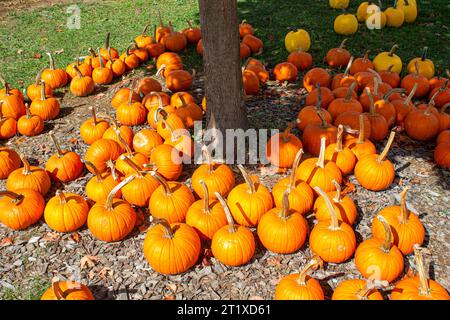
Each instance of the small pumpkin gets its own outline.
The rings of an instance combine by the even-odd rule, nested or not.
[[[36,100],[41,98],[41,77],[42,73],[45,69],[46,68],[42,68],[37,74],[35,82],[27,87],[26,94],[31,101]],[[49,98],[53,96],[53,90],[50,86],[46,86],[45,89],[45,94],[47,98]]]
[[[302,50],[300,47],[297,51],[294,51],[290,53],[287,59],[287,62],[289,62],[296,66],[297,70],[300,71],[306,70],[310,69],[313,63],[313,58],[311,54]]]
[[[226,201],[222,197],[219,193],[214,194],[222,206],[226,215],[228,225],[222,227],[216,231],[212,238],[211,247],[212,252],[215,258],[222,263],[229,266],[240,266],[249,262],[253,256],[255,252],[256,243],[255,242],[254,236],[248,228],[234,223],[232,215]]]
[[[68,76],[65,70],[64,70],[60,68],[55,68],[55,63],[52,55],[50,52],[46,52],[49,57],[50,64],[48,68],[43,71],[42,70],[41,79],[44,81],[53,89],[64,87],[68,82]]]
[[[393,88],[396,88],[400,86],[401,80],[400,75],[392,70],[392,69],[394,66],[395,65],[390,65],[387,70],[384,70],[378,71],[379,75],[383,82],[387,83],[388,84]]]
[[[182,156],[178,150],[172,146],[167,144],[163,144],[154,148],[150,158],[150,162],[153,166],[157,168],[159,174],[160,174],[166,179],[172,181],[176,180],[181,176],[183,166],[182,161]]]
[[[0,222],[9,228],[16,230],[23,230],[37,222],[44,213],[45,201],[42,195],[38,192],[31,189],[17,189],[13,191],[4,191],[0,192]]]
[[[407,75],[402,79],[401,83],[401,87],[405,89],[408,94],[412,91],[412,89],[416,83],[418,85],[417,89],[414,95],[414,97],[419,98],[423,97],[427,95],[430,89],[430,87],[428,79],[424,76],[419,73],[419,62],[415,60],[415,65],[416,71]]]
[[[428,80],[433,78],[435,73],[435,67],[433,61],[427,58],[428,48],[429,47],[424,47],[422,51],[422,53],[421,57],[418,57],[413,59],[408,63],[407,68],[409,74],[414,74],[417,72],[418,74],[423,76],[427,78]],[[416,63],[417,61],[417,65],[416,67]]]
[[[188,26],[190,26],[182,31],[186,38],[189,44],[197,44],[200,40],[202,38],[201,29],[196,27],[193,27],[192,22],[193,21],[187,20]]]
[[[85,188],[86,196],[91,200],[95,202],[100,202],[106,200],[110,192],[119,184],[120,180],[118,176],[116,175],[114,165],[112,162],[109,164],[109,168],[111,168],[111,172],[106,171],[102,173],[99,172],[97,168],[93,164],[88,161],[85,161],[86,166],[89,166],[94,173],[94,175],[87,183]],[[115,198],[121,198],[121,192],[119,189],[115,195]]]
[[[174,70],[169,73],[166,77],[166,85],[169,90],[173,92],[186,91],[191,87],[193,79],[193,77],[188,71],[182,70]]]
[[[238,167],[245,181],[245,182],[234,187],[229,193],[227,201],[228,206],[235,221],[240,225],[246,227],[252,227],[256,226],[263,215],[273,207],[273,201],[271,193],[263,184],[259,182],[256,176],[251,177],[242,165],[238,165]]]
[[[272,209],[262,216],[257,228],[258,237],[264,247],[273,252],[283,254],[289,254],[294,252],[301,248],[306,239],[308,231],[308,223],[301,213],[297,212],[289,208],[289,196],[290,190],[288,189],[284,192],[282,207]]]
[[[252,25],[246,22],[248,21],[244,20],[239,24],[239,34],[241,38],[248,34],[253,35],[254,33],[254,29]]]
[[[391,293],[390,300],[450,300],[450,297],[447,291],[442,285],[435,281],[428,278],[427,272],[426,272],[423,260],[423,253],[424,249],[417,246],[415,246],[414,250],[416,269],[417,267],[418,274],[412,277],[406,277],[398,282],[397,283]]]
[[[102,138],[98,140],[91,144],[87,150],[85,155],[85,159],[93,164],[97,168],[100,173],[106,172],[108,168],[107,163],[109,161],[115,161],[122,153],[122,147],[116,141],[109,139]],[[89,171],[93,172],[93,168],[88,168]]]
[[[329,89],[331,82],[331,76],[328,72],[328,71],[322,68],[313,68],[308,71],[304,76],[303,81],[303,85],[305,89],[309,92],[311,92],[317,85],[317,83],[319,83],[321,87],[328,87]]]
[[[394,45],[389,52],[382,52],[380,53],[374,58],[373,63],[377,72],[379,72],[383,70],[388,70],[388,69],[392,64],[391,70],[396,73],[400,74],[402,70],[402,61],[400,57],[394,53],[395,51],[398,47],[398,45]]]
[[[381,240],[373,238],[363,241],[358,247],[355,254],[355,264],[357,268],[364,277],[375,280],[384,280],[391,282],[398,278],[403,271],[404,263],[402,254],[396,246],[392,244],[392,234],[389,225],[381,215],[376,218],[383,224],[385,232],[385,240]]]
[[[153,27],[153,33],[152,42],[146,46],[146,48],[151,58],[157,58],[162,54],[165,52],[165,47],[163,44],[156,41],[157,33],[157,29],[155,24]]]
[[[83,165],[81,161],[80,156],[76,153],[72,151],[62,150],[59,143],[54,135],[55,134],[50,130],[49,134],[57,150],[57,153],[53,155],[47,160],[45,168],[53,180],[66,183],[74,180],[80,176],[83,170]]]
[[[155,224],[147,233],[144,242],[143,248],[144,254],[151,267],[157,272],[168,275],[176,274],[184,272],[191,268],[196,263],[201,251],[201,241],[195,230],[189,225],[182,223],[175,223],[171,224],[163,219],[158,219]]]
[[[141,61],[138,56],[134,53],[132,51],[134,44],[130,44],[126,49],[124,53],[118,58],[123,61],[126,66],[126,71],[130,71],[136,68],[140,65]]]
[[[20,134],[31,137],[40,134],[44,129],[44,122],[40,116],[31,114],[28,104],[26,102],[25,106],[26,110],[26,115],[20,117],[18,121],[17,122],[17,130]]]
[[[410,111],[407,115],[404,121],[404,127],[407,135],[413,139],[421,141],[428,141],[434,138],[439,132],[440,127],[438,118],[432,111],[434,108],[434,102],[432,99],[426,108],[427,109],[421,109],[417,108]]]
[[[80,135],[84,142],[90,145],[96,141],[102,138],[104,133],[110,126],[106,120],[97,118],[96,110],[95,107],[88,107],[92,114],[92,118],[88,119],[89,120],[84,121],[80,127]]]
[[[104,65],[104,59],[100,54],[100,49],[98,49],[98,55],[99,61],[100,63],[98,67],[93,69],[92,76],[92,78],[95,84],[103,85],[111,83],[113,79],[113,72],[110,68],[106,68]]]
[[[147,112],[146,108],[141,104],[143,103],[137,101],[133,102],[133,90],[130,90],[128,99],[127,103],[122,103],[116,110],[116,116],[118,121],[124,125],[131,126],[141,125],[146,121],[147,117]]]
[[[171,139],[172,132],[181,129],[186,129],[183,121],[178,115],[174,114],[175,113],[170,114],[164,110],[166,109],[159,107],[155,112],[153,119],[150,118],[151,113],[149,113],[148,122],[151,123],[156,123],[156,128],[159,135],[165,140]],[[170,127],[166,126],[169,125]]]
[[[325,150],[325,160],[329,161],[333,161],[338,166],[341,171],[343,175],[347,175],[351,173],[356,165],[357,159],[353,152],[352,152],[350,148],[343,146],[343,139],[344,129],[343,125],[339,125],[338,128],[336,142],[328,145]]]
[[[183,69],[183,65],[181,57],[176,53],[172,52],[165,52],[158,57],[156,63],[156,67],[158,71],[162,72],[162,75],[166,77],[169,72],[168,71],[178,70]]]
[[[320,256],[324,261],[334,263],[341,263],[349,259],[354,253],[356,245],[356,239],[355,234],[350,225],[342,221],[339,221],[337,213],[327,194],[320,187],[315,187],[314,189],[325,201],[331,219],[327,220],[319,221],[312,230],[309,238],[309,242],[312,252]]]
[[[70,80],[74,78],[79,75],[78,71],[75,69],[77,68],[83,76],[87,76],[91,77],[92,75],[92,67],[88,64],[84,62],[81,62],[79,57],[76,57],[74,62],[68,65],[66,69],[66,72]],[[40,75],[38,80],[38,78],[36,78],[36,85],[39,85],[40,81]]]
[[[127,70],[127,66],[124,61],[118,58],[113,58],[111,54],[111,48],[108,48],[108,54],[109,60],[106,62],[105,67],[111,70],[113,74],[113,77],[121,77]],[[142,50],[147,54],[147,53],[146,49],[139,49]]]
[[[73,232],[83,226],[87,220],[89,209],[88,205],[84,198],[76,194],[70,193],[65,193],[60,190],[58,190],[55,197],[53,197],[46,203],[44,214],[45,221],[50,228],[58,232],[64,233]]]
[[[338,98],[332,101],[328,107],[327,111],[329,112],[333,119],[335,119],[341,114],[348,111],[363,112],[363,108],[360,102],[352,97],[357,82],[353,82],[348,88],[346,96],[343,98]]]
[[[70,83],[70,91],[74,96],[81,97],[87,96],[94,92],[95,88],[95,84],[91,76],[87,75],[83,75],[76,65],[75,67],[74,65],[74,69],[77,73],[72,79]]]
[[[149,208],[151,215],[155,218],[167,220],[170,223],[184,222],[186,218],[186,215],[190,206],[194,203],[195,199],[189,188],[184,184],[174,181],[166,181],[163,176],[155,171],[151,171],[150,175],[159,182],[160,186],[152,193],[149,203]]]
[[[45,196],[51,188],[51,182],[50,178],[45,170],[39,167],[31,166],[25,156],[21,154],[19,154],[21,160],[24,166],[15,170],[10,173],[7,179],[6,184],[6,189],[9,191],[13,191],[21,189],[30,189],[40,193]]]
[[[349,87],[353,84],[353,92],[357,93],[358,89],[358,82],[356,78],[349,73],[349,72],[354,60],[354,59],[353,55],[349,60],[345,69],[344,73],[339,73],[334,76],[332,80],[331,87],[332,90],[334,90],[341,87]]]
[[[267,157],[271,164],[279,168],[288,168],[292,167],[295,157],[298,151],[302,148],[302,144],[299,138],[290,132],[295,125],[292,121],[282,133],[278,133],[271,137],[267,143]]]
[[[365,90],[369,98],[370,104],[370,108],[368,113],[364,113],[367,117],[370,123],[371,131],[369,139],[372,141],[380,141],[386,138],[388,134],[389,130],[389,126],[387,121],[384,116],[376,112],[374,104],[374,98],[369,88],[367,86]]]
[[[374,102],[374,112],[379,114],[383,116],[385,119],[388,125],[388,127],[390,127],[395,123],[396,115],[396,110],[394,105],[389,100],[391,96],[395,93],[402,93],[405,91],[401,89],[392,89],[385,94],[382,99],[378,100]]]
[[[149,59],[149,55],[147,49],[143,48],[139,48],[139,47],[135,41],[132,41],[131,43],[131,47],[129,53],[132,54],[136,55],[138,58],[140,63],[144,63],[145,62]],[[120,60],[119,58],[118,60]]]
[[[345,66],[349,63],[351,56],[351,55],[348,50],[345,49],[345,45],[348,39],[346,37],[341,43],[339,47],[330,49],[327,53],[325,59],[325,60],[331,68],[337,68]]]
[[[16,151],[10,148],[4,147],[0,147],[0,180],[6,179],[12,171],[13,171],[19,168],[21,164],[21,161],[19,156]]]
[[[150,23],[146,23],[146,24],[143,30],[140,35],[137,36],[134,40],[139,48],[146,48],[147,46],[147,45],[151,44],[153,40],[152,37],[147,34],[148,27],[150,26]]]
[[[106,200],[97,203],[90,209],[87,221],[87,225],[92,234],[99,240],[107,242],[115,242],[124,239],[135,227],[137,216],[133,208],[128,202],[116,198],[116,193],[124,186],[132,181],[135,177],[133,174],[125,179],[112,189]]]
[[[4,125],[4,133],[1,135],[6,137],[4,138],[9,138],[15,134],[16,130],[14,130],[14,134],[9,137],[4,134],[11,130],[6,130],[6,126],[7,127],[13,126],[15,128],[14,124],[20,117],[26,114],[26,110],[25,107],[24,102],[20,96],[12,94],[7,83],[4,82],[5,87],[5,91],[4,96],[0,98],[1,119],[11,119],[15,121],[7,121],[10,123],[3,123],[2,128]]]
[[[320,93],[322,101],[321,102],[320,107],[326,110],[331,102],[335,99],[335,95],[334,94],[329,88],[325,87],[321,87],[318,83],[316,88],[315,88],[307,94],[305,101],[305,106],[316,106],[318,105],[319,95]],[[331,121],[331,115],[328,120]],[[302,110],[306,108],[308,107],[304,107]],[[327,117],[326,114],[325,112],[325,116]],[[319,118],[316,120],[320,120]],[[315,112],[314,115],[316,115]]]
[[[382,216],[390,226],[392,233],[392,241],[400,250],[405,255],[413,253],[415,244],[422,245],[425,237],[425,230],[417,215],[407,209],[406,202],[406,196],[409,189],[407,186],[401,193],[401,206],[389,206],[382,209],[377,216]],[[385,239],[385,232],[382,224],[378,219],[374,219],[372,223],[372,234],[374,238]]]
[[[347,36],[352,35],[356,33],[358,29],[358,21],[356,16],[352,14],[348,13],[344,11],[344,13],[337,16],[334,21],[334,31],[338,34]]]
[[[165,26],[163,21],[159,9],[158,11],[158,16],[160,24],[158,28],[156,29],[155,38],[157,42],[161,42],[162,38],[166,35],[170,33],[171,29],[167,26]]]
[[[186,49],[187,45],[187,41],[186,37],[183,33],[174,31],[172,24],[169,21],[169,26],[170,32],[163,37],[162,37],[160,42],[164,45],[167,51],[176,52],[180,52]]]
[[[369,58],[370,50],[367,50],[364,55],[363,57],[357,58],[354,60],[352,66],[350,67],[349,74],[354,75],[359,72],[365,72],[369,70],[370,69],[374,69],[374,66],[372,62]]]
[[[253,35],[249,34],[246,34],[242,39],[242,43],[246,44],[251,50],[253,54],[261,53],[263,49],[263,44],[262,40]]]
[[[376,148],[374,144],[370,140],[366,138],[367,130],[366,132],[366,127],[369,127],[369,133],[370,131],[370,123],[367,118],[364,114],[359,114],[359,131],[358,138],[350,139],[345,142],[345,147],[348,147],[355,155],[358,160],[361,160],[364,156],[374,154],[376,153]]]
[[[439,166],[443,168],[449,169],[450,167],[450,142],[443,142],[439,144],[435,147],[434,154],[433,153],[435,163]]]
[[[155,130],[151,129],[142,129],[135,134],[133,138],[133,144],[132,142],[133,149],[137,152],[141,153],[150,158],[152,152],[155,147],[162,144],[163,140],[159,134]]]
[[[252,70],[243,68],[242,74],[243,76],[243,81],[244,93],[247,95],[257,95],[259,91],[260,83],[259,79],[256,73]]]
[[[291,53],[300,49],[306,52],[310,49],[311,43],[311,39],[309,34],[306,30],[302,29],[298,29],[295,31],[289,31],[286,35],[284,40],[286,49],[289,53]]]
[[[54,119],[59,115],[60,111],[60,104],[58,99],[53,97],[46,98],[45,93],[46,82],[43,80],[41,80],[41,98],[37,100],[32,101],[30,108],[30,112],[34,115],[38,115],[45,121]]]
[[[184,124],[186,128],[193,128],[195,123],[196,122],[201,121],[203,117],[203,112],[201,108],[194,102],[186,102],[182,94],[179,97],[181,101],[181,105],[176,108],[175,113],[177,115],[182,119]]]
[[[227,225],[227,219],[223,208],[217,200],[211,200],[209,191],[207,186],[203,180],[199,180],[199,184],[202,188],[203,192],[203,198],[193,203],[189,208],[186,215],[186,223],[194,228],[202,239],[207,239],[211,240],[216,232],[222,227]]]
[[[436,143],[436,145],[440,145],[438,144],[445,142],[450,142],[450,131],[448,128],[447,130],[441,131],[437,138]],[[1,169],[1,165],[0,167]],[[1,178],[1,174],[0,176]]]
[[[395,172],[393,164],[386,158],[395,136],[395,132],[393,130],[390,134],[388,141],[384,149],[380,155],[376,154],[372,154],[366,155],[360,158],[355,167],[354,173],[356,178],[360,185],[369,190],[374,191],[379,191],[387,189],[393,182],[395,177]]]
[[[312,270],[315,270],[323,265],[323,261],[319,257],[315,255],[311,259],[303,268],[299,273],[295,273],[284,277],[276,286],[274,300],[324,300],[324,293],[319,281],[318,281],[307,274]]]
[[[101,114],[100,116],[105,119],[107,119],[111,122],[111,126],[103,133],[102,139],[108,139],[117,142],[119,146],[122,153],[126,152],[126,147],[123,142],[125,142],[128,146],[132,145],[134,134],[133,130],[129,126],[123,125],[119,126],[117,122],[114,118],[109,116],[105,114]],[[120,132],[120,137],[118,136]]]
[[[332,296],[332,300],[384,300],[382,296],[375,286],[375,281],[371,280],[355,279],[348,279],[350,280],[345,280],[339,283],[339,285],[335,288]]]
[[[280,82],[295,82],[296,79],[298,74],[298,71],[296,66],[289,62],[283,62],[276,65],[273,72],[276,80]]]
[[[121,144],[121,145],[125,147],[125,153],[120,156],[116,161],[115,167],[117,171],[126,176],[135,173],[136,169],[135,167],[139,169],[138,171],[143,169],[144,165],[148,163],[148,157],[140,152],[133,152],[130,147],[122,137],[119,129],[116,129],[117,137]],[[130,166],[128,162],[133,162],[134,166]],[[129,161],[123,161],[127,159]]]
[[[360,126],[360,116],[363,115],[363,124],[364,136],[370,136],[370,131],[371,131],[369,119],[363,114],[359,112],[349,111],[341,114],[335,119],[334,124],[335,126],[343,125],[345,130],[345,134],[344,138],[345,142],[354,138],[358,138]]]
[[[159,81],[154,78],[150,77],[144,77],[139,81],[138,86],[139,97],[144,97],[152,92],[158,92],[162,91],[162,87]]]
[[[414,105],[411,101],[414,95],[418,85],[416,83],[410,93],[406,99],[400,99],[392,100],[391,102],[396,110],[396,115],[395,124],[398,125],[403,126],[406,118],[409,113],[414,109]]]
[[[107,32],[105,40],[105,45],[104,47],[100,49],[99,54],[104,61],[108,61],[109,59],[109,55],[108,51],[112,52],[111,53],[111,57],[114,59],[115,59],[119,58],[119,54],[117,50],[114,48],[110,46],[110,36],[111,36],[110,32]]]
[[[311,123],[306,126],[303,133],[303,141],[304,149],[308,152],[314,156],[319,155],[321,146],[321,139],[324,138],[326,144],[328,144],[336,142],[336,138],[337,128],[327,122],[322,112],[318,111],[317,110],[317,114],[322,121],[319,123]]]
[[[41,297],[40,300],[95,300],[90,290],[85,285],[78,283],[74,281],[54,281],[51,287],[47,289]]]

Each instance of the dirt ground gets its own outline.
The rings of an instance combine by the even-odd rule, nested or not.
[[[52,278],[75,279],[88,285],[98,299],[272,299],[275,287],[279,280],[286,275],[298,271],[312,254],[307,243],[295,254],[283,255],[271,253],[258,244],[255,256],[247,265],[234,268],[224,266],[213,258],[208,250],[204,251],[197,264],[186,273],[173,276],[165,276],[154,272],[144,258],[142,247],[146,231],[150,224],[148,210],[142,211],[143,222],[123,241],[116,243],[106,243],[96,240],[85,226],[76,233],[63,235],[52,233],[43,220],[24,231],[14,232],[0,225],[0,291],[7,289],[16,290],[20,287],[25,287],[36,277],[42,277],[50,283]],[[400,134],[395,140],[389,157],[396,167],[396,180],[388,190],[375,193],[360,187],[352,175],[348,180],[356,185],[356,191],[350,194],[359,207],[359,217],[355,225],[358,243],[370,237],[371,218],[385,206],[398,203],[398,195],[405,185],[411,187],[408,198],[409,208],[419,213],[426,230],[426,240],[424,245],[431,250],[431,255],[426,257],[427,267],[430,263],[430,275],[448,289],[450,288],[449,265],[449,245],[450,241],[449,218],[449,172],[435,167],[432,161],[433,143],[417,143]],[[32,164],[44,166],[47,159],[55,152],[47,132],[53,130],[65,149],[69,148],[83,156],[87,147],[81,140],[79,133],[80,124],[90,116],[88,108],[94,106],[100,111],[114,115],[110,102],[112,95],[125,83],[119,82],[107,88],[100,90],[94,95],[86,98],[74,98],[69,95],[61,95],[61,117],[46,124],[45,133],[33,138],[14,137],[9,143],[29,157]],[[258,128],[283,128],[285,124],[295,118],[302,105],[303,89],[294,84],[285,88],[270,83],[259,95],[248,99],[246,103],[251,125]],[[340,265],[328,264],[324,269],[314,273],[314,277],[320,280],[328,299],[338,283],[345,279],[356,278],[360,276],[352,259]],[[93,176],[86,170],[80,178],[63,186],[54,186],[48,197],[52,196],[58,188],[84,195],[84,185]],[[251,171],[260,176],[262,182],[270,188],[286,174],[273,175],[268,168],[254,166]],[[193,93],[199,103],[202,97],[203,78],[200,74],[194,84]],[[196,167],[187,165],[180,180],[190,184],[190,175]],[[310,226],[314,226],[314,216],[307,215]],[[142,76],[143,71],[139,71],[130,77]],[[6,183],[0,180],[0,189],[4,189]],[[407,256],[406,261],[413,261],[412,256]],[[387,299],[390,288],[384,291]],[[384,142],[378,145],[379,151]],[[234,168],[237,178],[238,170]]]

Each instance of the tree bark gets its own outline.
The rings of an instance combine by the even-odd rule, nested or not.
[[[199,0],[200,8],[200,19],[202,32],[203,54],[203,62],[206,79],[205,84],[205,91],[207,102],[207,112],[206,116],[208,128],[214,128],[220,130],[225,136],[225,129],[247,129],[247,120],[243,97],[243,87],[239,53],[239,25],[237,9],[237,0]]]

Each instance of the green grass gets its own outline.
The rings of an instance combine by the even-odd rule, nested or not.
[[[0,291],[0,300],[39,300],[42,295],[47,289],[51,283],[47,279],[40,275],[35,275],[29,280],[27,285],[21,285],[14,290],[9,288],[4,289]]]
[[[56,51],[64,49],[62,54],[56,55],[57,65],[64,67],[76,56],[86,54],[86,48],[102,46],[106,32],[112,31],[112,45],[122,51],[138,33],[151,15],[153,22],[157,23],[156,9],[160,9],[165,20],[171,20],[177,30],[186,27],[186,20],[190,19],[199,24],[198,0],[162,0],[158,1],[138,0],[110,0],[91,3],[78,3],[81,10],[81,30],[68,30],[66,26],[68,5],[57,5],[50,7],[10,13],[0,25],[0,71],[13,86],[30,84],[38,71],[47,64],[46,51]],[[312,43],[311,51],[316,65],[320,65],[328,49],[339,45],[343,38],[333,32],[333,20],[341,11],[331,9],[326,0],[315,1],[297,0],[238,0],[240,19],[247,19],[256,29],[256,35],[264,40],[265,50],[261,58],[272,66],[286,59],[287,53],[284,47],[284,37],[290,28],[305,28],[311,33]],[[364,25],[360,25],[359,32],[348,40],[348,47],[355,56],[361,55],[365,50],[372,49],[372,58],[376,52],[387,50],[396,42],[400,46],[398,53],[405,63],[414,57],[420,55],[421,48],[426,45],[430,48],[429,55],[441,69],[448,68],[448,52],[449,32],[446,19],[449,15],[450,6],[446,0],[420,0],[419,18],[413,25],[405,25],[398,29],[388,28],[380,30],[369,31]],[[192,46],[184,56],[184,61],[188,69],[201,66],[201,61]],[[361,1],[351,1],[350,12],[354,12]],[[35,59],[34,54],[41,54],[43,58]],[[383,1],[385,7],[393,1]]]

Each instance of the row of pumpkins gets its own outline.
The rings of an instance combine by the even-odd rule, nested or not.
[[[148,207],[156,223],[148,232],[144,244],[144,254],[154,270],[166,274],[174,274],[186,271],[196,263],[201,251],[201,239],[212,239],[211,248],[215,258],[226,265],[239,266],[249,262],[254,254],[256,243],[250,227],[257,227],[258,237],[265,248],[278,253],[292,253],[301,248],[308,235],[308,225],[303,215],[314,209],[318,222],[311,232],[309,239],[311,250],[317,254],[299,275],[291,275],[282,280],[276,289],[276,298],[324,298],[307,273],[323,261],[337,263],[343,262],[352,257],[356,247],[356,239],[351,225],[356,219],[356,208],[350,197],[339,192],[344,170],[333,158],[325,161],[327,139],[318,132],[312,134],[319,143],[309,151],[318,157],[301,161],[303,152],[300,146],[288,160],[293,169],[290,177],[279,181],[271,192],[254,176],[249,175],[243,166],[238,167],[246,182],[236,186],[233,171],[225,164],[214,162],[204,148],[207,161],[192,174],[192,188],[200,199],[196,201],[192,191],[185,185],[176,181],[182,173],[182,157],[192,157],[192,140],[188,134],[180,134],[175,130],[191,127],[194,114],[201,110],[185,91],[172,96],[152,90],[141,98],[141,84],[135,93],[135,85],[117,93],[112,102],[123,101],[117,105],[117,116],[121,126],[112,118],[95,114],[80,127],[81,138],[90,145],[85,156],[85,165],[94,175],[86,186],[86,195],[95,204],[91,206],[82,196],[60,191],[46,203],[43,197],[50,189],[52,180],[66,182],[79,178],[84,166],[78,154],[61,148],[51,132],[58,153],[48,159],[45,169],[29,165],[26,158],[7,148],[1,149],[2,178],[7,178],[7,189],[0,201],[0,221],[13,229],[23,229],[39,220],[42,214],[49,227],[59,232],[72,232],[86,223],[92,234],[101,241],[120,241],[134,230],[137,215],[133,207]],[[406,209],[404,204],[400,207],[386,208],[373,223],[373,238],[362,242],[356,251],[355,262],[361,273],[370,279],[374,266],[379,268],[375,278],[392,282],[403,272],[403,254],[414,252],[414,244],[422,244],[424,235],[423,226],[415,215]],[[361,168],[361,177],[375,190],[386,189],[392,182],[394,174],[392,165],[386,157],[395,134],[391,133],[387,146],[380,155],[365,149],[360,153],[351,148],[342,148],[345,131],[345,139],[370,145],[370,139],[365,139],[364,117],[358,117],[361,132],[352,131],[342,125],[327,138],[337,141],[332,151],[343,154],[352,153],[355,159],[355,173]],[[448,298],[447,291],[435,282],[428,279],[420,268],[418,277],[400,280],[397,298]],[[130,112],[130,124],[120,117],[119,109],[126,99],[129,108],[136,103],[155,111],[147,120],[154,129],[144,129],[133,136],[132,126],[135,112]],[[353,289],[353,298],[379,297],[372,285],[360,279],[359,288],[350,280],[343,282]],[[70,284],[55,282],[49,292],[51,298],[71,298]],[[269,148],[269,158],[275,162],[283,160],[290,145],[281,143],[278,152]],[[289,127],[286,132],[272,139],[284,142],[299,139],[289,133]],[[317,107],[322,107],[322,86],[317,88]],[[386,179],[370,179],[370,172],[387,175]],[[319,110],[320,123],[317,127],[329,126]],[[78,291],[88,295],[83,285]],[[395,227],[405,224],[412,228]],[[419,260],[421,251],[416,249]],[[305,148],[308,144],[303,136]]]
[[[336,17],[334,21],[334,29],[336,33],[347,36],[355,34],[358,30],[358,22],[362,22],[366,24],[367,28],[371,30],[376,29],[381,29],[387,27],[399,28],[405,23],[412,23],[417,19],[418,13],[417,4],[415,0],[395,0],[393,6],[389,7],[383,11],[381,1],[377,1],[379,5],[375,5],[374,1],[362,2],[357,9],[356,15],[344,11],[348,7],[350,0],[330,0],[329,2],[331,7],[337,9],[342,9],[344,13]]]

